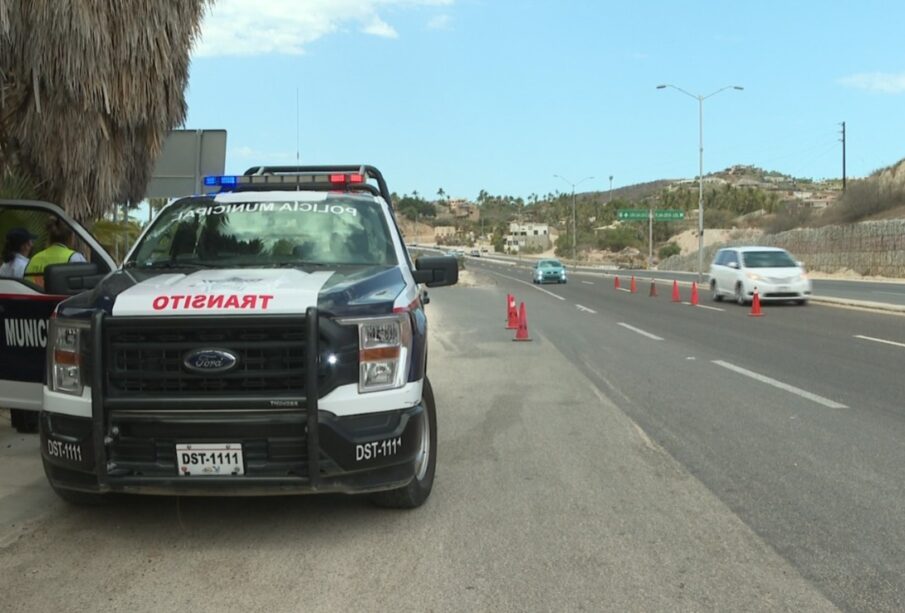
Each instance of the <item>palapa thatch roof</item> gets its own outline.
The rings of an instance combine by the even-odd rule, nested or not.
[[[187,83],[190,54],[209,0],[0,0],[0,169],[5,166],[38,179],[43,199],[58,203],[78,219],[96,219],[116,203],[131,203],[142,199],[155,161],[169,130],[182,124],[186,113],[184,91]]]

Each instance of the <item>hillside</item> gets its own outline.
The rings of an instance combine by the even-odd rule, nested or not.
[[[628,201],[640,201],[645,199],[658,193],[675,182],[674,180],[666,179],[662,179],[653,181],[617,187],[610,192],[608,190],[588,192],[580,192],[582,197],[605,201],[609,199],[613,200],[616,199]]]

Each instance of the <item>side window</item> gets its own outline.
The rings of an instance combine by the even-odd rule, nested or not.
[[[726,264],[728,265],[732,263],[738,264],[738,254],[735,250],[731,250],[727,252],[727,259]]]
[[[0,204],[0,261],[0,277],[7,278],[23,279],[24,270],[30,260],[37,254],[52,246],[51,238],[47,233],[51,221],[58,218],[53,212],[38,208],[8,204]],[[101,268],[106,268],[103,259],[95,254],[89,246],[78,239],[78,235],[65,220],[61,220],[65,226],[72,231],[72,240],[69,246],[87,261],[98,263]],[[71,256],[77,260],[79,256]]]
[[[717,255],[714,261],[714,265],[721,266],[726,264],[727,253],[725,250],[721,250]]]

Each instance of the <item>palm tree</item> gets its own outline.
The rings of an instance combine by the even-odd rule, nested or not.
[[[91,0],[71,0],[67,2],[0,2],[0,167],[31,178],[38,187],[38,197],[59,204],[80,220],[98,219],[116,203],[135,204],[143,199],[152,169],[169,130],[183,123],[186,113],[184,93],[188,78],[189,57],[205,10],[212,0],[181,0],[177,2],[151,2],[136,0],[102,3]]]
[[[441,201],[445,198],[444,197],[446,194],[445,190],[441,187],[437,189],[437,195],[439,200]]]

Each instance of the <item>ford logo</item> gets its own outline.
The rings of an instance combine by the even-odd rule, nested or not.
[[[227,372],[235,367],[238,362],[238,356],[228,350],[220,349],[202,349],[189,352],[184,359],[184,365],[189,370],[205,374],[214,374]]]

